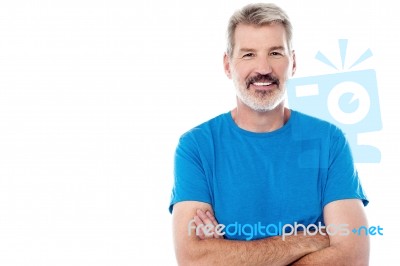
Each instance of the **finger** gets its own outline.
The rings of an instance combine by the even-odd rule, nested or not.
[[[202,229],[203,226],[204,228],[204,225],[201,219],[197,216],[195,216],[194,219],[196,226],[196,234],[199,238],[203,240],[205,239],[205,235]]]
[[[211,220],[215,227],[216,225],[217,227],[218,223],[213,214],[212,215],[210,211],[207,211],[206,213],[207,217]]]
[[[205,212],[199,209],[197,211],[197,216],[199,216],[199,217],[203,222],[205,224],[213,224],[212,220],[207,216]]]
[[[194,220],[196,227],[203,226],[204,224],[202,220],[201,220],[199,216],[195,215],[197,216],[194,216]]]
[[[213,238],[215,235],[215,226],[212,220],[207,216],[205,212],[199,209],[198,211],[197,209],[197,215],[201,220],[203,224],[201,228],[204,234],[205,238]]]
[[[211,220],[214,225],[214,238],[223,238],[222,232],[218,231],[217,233],[217,227],[219,224],[215,217],[214,216],[210,211],[206,211],[206,213],[207,217]]]
[[[202,213],[200,212],[202,212],[206,215],[205,216],[203,215],[200,217],[205,224],[205,226],[207,225],[211,225],[213,226],[212,230],[214,238],[223,238],[223,233],[220,231],[217,232],[217,226],[219,225],[217,221],[213,215],[210,211],[206,211],[205,214],[203,211],[201,211],[197,214],[201,215]],[[210,236],[208,235],[210,234],[206,235],[206,238]]]

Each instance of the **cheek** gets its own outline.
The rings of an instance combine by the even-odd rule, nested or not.
[[[275,72],[280,78],[284,78],[285,79],[292,76],[293,69],[293,65],[288,62],[284,62],[286,63],[279,64],[275,69],[276,70]]]
[[[241,81],[246,80],[251,73],[251,66],[242,62],[241,64],[237,64],[232,72],[232,75],[234,75],[236,79]]]

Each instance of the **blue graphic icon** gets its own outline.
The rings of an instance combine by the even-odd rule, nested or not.
[[[376,77],[376,72],[372,69],[365,70],[350,71],[331,74],[290,79],[287,85],[288,101],[289,107],[302,112],[330,122],[334,124],[343,130],[351,147],[355,163],[379,163],[381,159],[381,154],[378,148],[368,145],[360,145],[357,140],[357,134],[361,133],[377,131],[382,129],[382,125]],[[348,40],[344,39],[339,39],[339,44],[342,66],[343,70],[345,67],[345,62]],[[372,56],[372,50],[368,49],[347,69],[350,69]],[[327,65],[339,70],[329,59],[320,52],[318,52],[315,58]]]

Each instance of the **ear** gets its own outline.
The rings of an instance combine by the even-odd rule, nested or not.
[[[296,51],[292,50],[292,58],[293,62],[292,71],[292,75],[293,77],[296,71],[296,59],[295,52]]]
[[[227,53],[224,53],[223,61],[224,71],[227,77],[230,79],[232,78],[230,67],[230,63],[229,56],[228,57]]]

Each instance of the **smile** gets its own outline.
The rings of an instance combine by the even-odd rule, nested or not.
[[[253,84],[256,86],[268,86],[272,84],[273,83],[259,82],[254,82]]]

